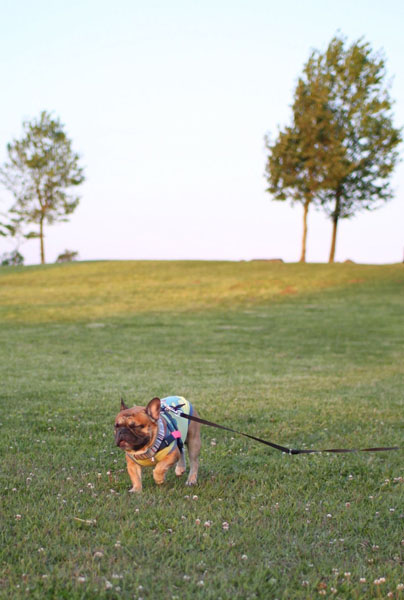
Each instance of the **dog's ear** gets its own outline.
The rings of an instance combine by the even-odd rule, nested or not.
[[[128,407],[125,403],[122,397],[121,398],[121,410],[120,408],[121,412],[123,410],[127,410],[128,408]]]
[[[155,396],[148,404],[146,408],[146,414],[150,417],[155,421],[157,421],[158,420],[160,415],[161,403],[159,398]]]

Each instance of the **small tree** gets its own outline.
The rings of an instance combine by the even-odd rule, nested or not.
[[[79,165],[79,155],[73,152],[71,140],[67,136],[60,121],[43,110],[38,120],[23,122],[24,136],[21,140],[14,140],[7,146],[8,160],[0,171],[1,181],[14,196],[15,202],[9,211],[19,225],[36,224],[39,230],[27,233],[25,237],[40,237],[41,264],[45,263],[44,239],[44,225],[66,220],[78,205],[79,197],[73,194],[72,190],[84,181],[83,169]]]
[[[0,258],[0,262],[1,266],[12,266],[23,265],[24,261],[24,257],[21,254],[16,248],[15,250],[9,253],[7,253],[3,254]]]
[[[57,256],[56,263],[63,263],[77,261],[79,252],[66,249],[64,252]]]
[[[292,109],[293,113],[292,124],[279,133],[275,142],[271,144],[269,135],[265,137],[267,147],[269,154],[266,166],[266,175],[269,186],[267,191],[271,193],[274,199],[284,201],[289,198],[293,204],[297,202],[303,204],[303,230],[300,262],[305,262],[306,258],[307,234],[307,220],[309,207],[311,203],[316,201],[318,192],[324,185],[330,185],[333,176],[334,154],[338,154],[340,150],[329,124],[332,116],[327,105],[326,89],[319,83],[315,83],[310,87],[307,82],[311,66],[310,60],[305,67],[306,79],[300,78],[296,87]],[[324,170],[325,163],[329,168]]]
[[[332,185],[324,186],[319,192],[319,200],[332,221],[332,236],[329,261],[334,263],[338,223],[340,219],[353,217],[358,211],[376,209],[394,196],[390,183],[390,177],[398,160],[397,146],[402,142],[401,131],[393,126],[392,104],[386,79],[385,61],[381,53],[373,53],[369,44],[359,40],[346,49],[344,39],[334,37],[324,54],[314,53],[312,57],[313,71],[317,79],[321,80],[328,93],[328,105],[333,116],[332,125],[342,150],[339,160],[334,166],[334,176]]]

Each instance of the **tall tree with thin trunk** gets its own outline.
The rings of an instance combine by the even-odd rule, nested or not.
[[[332,222],[332,235],[329,262],[334,262],[335,258],[337,232],[340,219],[350,218],[360,211],[376,209],[394,196],[390,183],[391,175],[398,160],[398,146],[402,140],[401,131],[393,126],[392,105],[386,75],[385,59],[381,53],[374,53],[368,43],[360,39],[347,48],[344,38],[334,37],[324,54],[316,52],[311,56],[313,77],[327,90],[327,104],[333,116],[331,124],[334,130],[336,138],[340,140],[342,151],[339,161],[334,167],[333,185],[324,187],[319,190],[318,198]]]
[[[54,118],[44,110],[38,119],[23,123],[24,135],[20,140],[13,140],[7,147],[8,159],[0,170],[1,183],[13,194],[15,201],[9,212],[20,228],[33,224],[38,228],[26,234],[26,237],[38,237],[40,241],[40,253],[41,263],[45,264],[44,232],[45,224],[52,224],[58,221],[66,221],[68,216],[74,211],[79,202],[79,197],[73,193],[74,189],[84,181],[83,169],[79,164],[79,155],[72,150],[72,143],[59,119]]]
[[[303,203],[303,235],[301,261],[305,261],[308,207],[313,203],[317,206],[322,206],[332,221],[332,236],[329,262],[334,262],[338,226],[340,219],[350,218],[361,210],[372,210],[392,198],[393,194],[390,184],[390,177],[398,159],[398,146],[402,140],[401,131],[393,126],[392,105],[386,80],[385,60],[380,53],[373,53],[369,44],[360,39],[347,48],[345,39],[336,36],[331,41],[325,53],[313,51],[297,84],[292,108],[293,114],[292,124],[279,133],[277,140],[272,145],[267,137],[268,160],[265,171],[269,185],[268,190],[276,200],[289,199]]]
[[[333,184],[334,170],[333,166],[341,153],[341,147],[330,124],[332,117],[328,107],[326,91],[320,82],[310,80],[312,65],[310,61],[305,66],[303,74],[296,87],[292,109],[292,124],[279,131],[277,139],[272,143],[269,135],[265,137],[268,156],[266,167],[266,177],[269,185],[267,190],[274,200],[291,200],[293,204],[300,203],[303,207],[303,229],[300,262],[305,262],[306,256],[309,206],[317,202],[318,191],[325,186]],[[324,164],[328,164],[328,170],[324,169]]]

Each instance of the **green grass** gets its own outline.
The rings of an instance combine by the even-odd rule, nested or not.
[[[366,599],[404,596],[396,587],[404,581],[404,534],[403,451],[375,454],[287,456],[241,437],[204,427],[199,486],[190,490],[171,472],[164,487],[157,488],[147,470],[142,496],[130,495],[123,454],[113,445],[113,422],[122,394],[128,403],[145,403],[155,395],[183,394],[196,405],[201,416],[282,444],[300,447],[403,445],[404,321],[404,266],[294,265],[264,263],[148,262],[103,262],[0,270],[1,542],[0,598],[246,599],[251,598],[292,599],[326,597]]]

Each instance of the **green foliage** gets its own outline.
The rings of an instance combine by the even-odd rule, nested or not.
[[[67,249],[57,257],[56,262],[57,263],[71,262],[77,260],[78,258],[78,253],[77,251],[67,250]]]
[[[11,218],[7,215],[0,213],[0,218],[2,219],[0,222],[0,236],[5,237],[13,237],[17,235],[19,231],[19,220],[15,218]]]
[[[266,143],[269,153],[266,169],[266,173],[269,186],[267,191],[271,193],[275,200],[285,200],[290,198],[294,201],[304,203],[314,200],[319,190],[334,183],[332,167],[336,151],[333,132],[328,126],[332,117],[327,101],[327,92],[321,82],[315,79],[309,83],[300,78],[295,91],[294,103],[292,107],[293,119],[292,125],[279,132],[278,138],[272,144],[270,137],[266,135]],[[326,163],[329,169],[323,168]]]
[[[14,196],[15,202],[9,212],[20,225],[36,224],[39,229],[35,232],[28,232],[27,237],[39,236],[41,244],[41,262],[45,263],[44,246],[44,225],[66,220],[78,205],[79,197],[71,191],[84,181],[83,168],[79,166],[79,155],[72,150],[72,144],[59,120],[54,118],[44,110],[38,119],[23,122],[24,136],[19,140],[15,140],[7,145],[8,159],[0,171],[1,181]]]
[[[2,504],[0,599],[155,599],[238,600],[269,598],[307,600],[325,595],[343,600],[402,597],[397,586],[403,583],[403,508],[404,493],[402,452],[375,454],[289,457],[235,435],[203,427],[199,485],[190,491],[171,471],[165,486],[157,489],[148,470],[144,476],[144,492],[140,497],[127,493],[130,485],[122,452],[113,444],[113,423],[123,393],[128,404],[145,402],[155,395],[181,393],[195,403],[201,416],[287,445],[336,446],[402,445],[403,433],[404,322],[403,265],[380,267],[352,265],[282,265],[247,263],[110,263],[25,267],[11,274],[0,273],[1,289],[12,284],[13,294],[20,287],[14,318],[0,319],[1,500]],[[251,297],[269,280],[267,293],[258,302],[239,296],[235,307],[228,309],[228,293],[238,280]],[[38,322],[38,293],[46,287],[48,311]],[[81,312],[89,297],[80,292],[91,288],[94,301],[87,313]],[[282,285],[293,286],[297,294],[281,294]],[[21,324],[19,314],[33,317]],[[33,291],[32,280],[41,280]],[[71,313],[64,311],[71,300]]]
[[[20,253],[18,250],[11,251],[13,252],[3,254],[0,258],[0,262],[1,266],[13,266],[22,265],[24,262],[24,258]]]
[[[379,203],[391,199],[392,195],[389,179],[398,158],[397,146],[401,141],[401,131],[393,126],[391,109],[392,105],[386,81],[385,59],[379,54],[374,54],[369,44],[359,40],[346,49],[344,39],[334,38],[324,54],[314,52],[305,69],[306,82],[309,86],[312,80],[321,80],[328,93],[328,107],[332,114],[331,126],[335,143],[340,149],[339,159],[330,171],[334,172],[334,185],[324,185],[319,195],[321,200],[332,218],[349,218],[358,210],[377,208]],[[340,196],[338,205],[334,204],[337,194]]]
[[[344,38],[333,37],[325,53],[314,51],[305,66],[295,91],[292,125],[279,132],[277,140],[272,144],[267,136],[267,147],[269,151],[266,173],[269,185],[268,190],[277,201],[288,198],[308,205],[311,201],[322,206],[334,223],[334,242],[330,259],[334,259],[336,228],[339,218],[349,218],[361,210],[372,210],[393,197],[389,179],[398,159],[397,147],[401,141],[401,131],[393,126],[392,105],[387,84],[384,58],[379,54],[374,54],[369,44],[359,40],[347,48]]]

